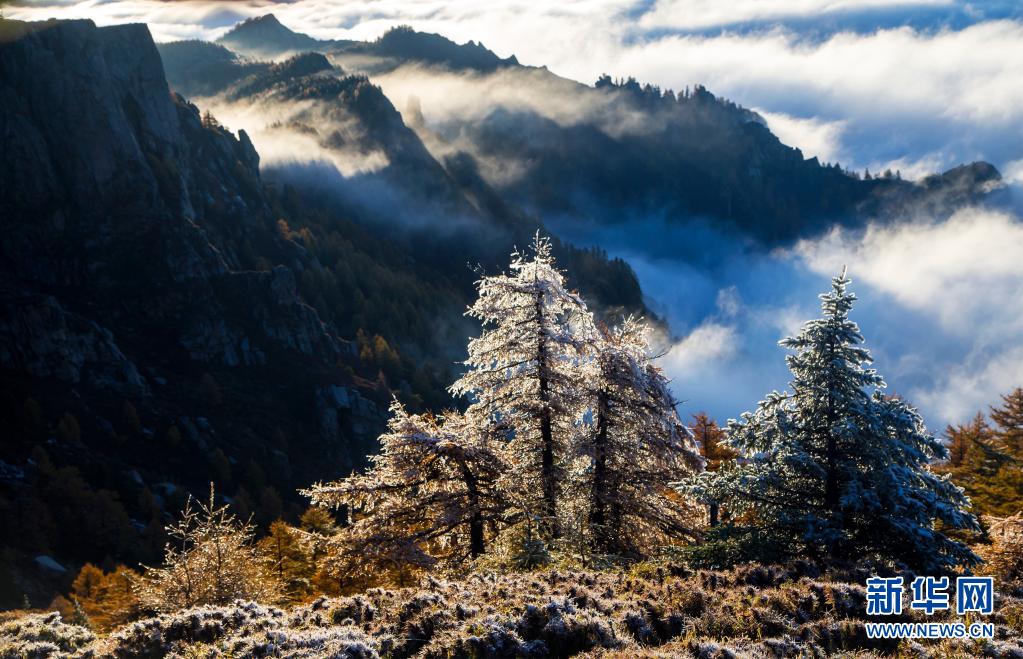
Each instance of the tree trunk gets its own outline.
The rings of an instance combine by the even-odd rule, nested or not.
[[[473,558],[479,557],[485,553],[484,525],[480,506],[477,479],[468,466],[463,463],[462,467],[463,479],[466,486],[469,510],[471,511],[469,521],[470,553]]]
[[[541,472],[544,515],[543,525],[550,537],[556,538],[560,536],[557,514],[557,488],[554,457],[554,445],[551,418],[548,410],[541,418],[542,457]],[[540,381],[545,384],[545,380]]]
[[[708,505],[709,511],[709,525],[712,527],[716,527],[719,523],[719,504],[715,502]]]
[[[837,458],[837,443],[833,429],[836,419],[835,403],[830,386],[829,387],[824,431],[826,435],[826,452],[825,505],[831,516],[831,523],[842,525],[839,501],[839,488]],[[833,334],[829,342],[829,364],[833,364],[835,351],[835,340]],[[829,541],[826,550],[827,558],[834,558],[835,549],[834,541]]]
[[[542,448],[541,463],[541,482],[543,501],[543,527],[550,538],[558,538],[560,534],[557,513],[557,486],[555,468],[554,443],[551,413],[549,404],[550,400],[549,382],[546,374],[548,357],[543,329],[543,315],[542,296],[536,296],[536,316],[539,335],[537,361],[537,369],[539,381],[539,393],[542,409],[540,416],[540,427]]]
[[[606,505],[608,496],[607,451],[608,424],[607,419],[607,405],[605,393],[600,393],[598,399],[597,422],[593,443],[594,466],[588,524],[591,535],[591,548],[596,551],[606,553],[611,553],[611,539],[609,534]]]

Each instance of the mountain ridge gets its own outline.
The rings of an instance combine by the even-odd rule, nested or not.
[[[1000,181],[1000,173],[988,163],[976,163],[917,182],[880,178],[866,180],[833,164],[827,166],[778,140],[755,112],[716,96],[700,85],[678,94],[630,79],[615,80],[603,75],[592,87],[561,78],[541,68],[521,67],[513,57],[503,60],[473,41],[460,46],[440,36],[419,33],[406,26],[392,29],[375,42],[352,42],[340,47],[313,39],[312,46],[347,72],[383,78],[386,92],[388,75],[422,65],[471,76],[458,94],[487,93],[495,85],[521,90],[519,97],[528,100],[531,88],[547,88],[565,103],[577,107],[578,116],[551,114],[541,103],[494,102],[487,112],[471,111],[425,122],[417,99],[418,118],[409,118],[438,160],[462,152],[477,161],[486,181],[507,199],[533,216],[614,223],[636,216],[711,217],[770,245],[789,242],[823,230],[835,222],[857,226],[872,218],[890,222],[910,211],[948,213],[956,207],[981,200]],[[177,66],[168,66],[171,83],[189,90],[189,76]],[[486,53],[484,64],[449,54],[464,49]],[[385,52],[379,46],[390,41],[414,43],[416,47]],[[412,69],[403,76],[424,76],[420,88],[428,91],[432,74]],[[526,172],[510,180],[487,172]],[[166,53],[181,47],[161,45]],[[222,93],[228,85],[207,92]]]

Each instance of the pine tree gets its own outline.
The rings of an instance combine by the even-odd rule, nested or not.
[[[693,422],[690,429],[699,448],[701,457],[705,460],[705,471],[717,471],[723,466],[737,457],[738,453],[729,447],[726,443],[726,433],[719,425],[704,412],[699,412],[693,415]],[[709,526],[714,527],[718,525],[720,513],[720,502],[710,500],[707,504]]]
[[[531,256],[513,253],[510,273],[484,277],[477,283],[479,297],[466,313],[484,324],[482,336],[469,341],[466,373],[450,387],[453,393],[473,397],[466,416],[482,424],[488,419],[499,419],[514,429],[509,449],[510,467],[506,481],[514,491],[519,506],[528,514],[542,518],[546,537],[559,536],[558,505],[571,438],[582,412],[581,399],[584,388],[584,370],[577,367],[584,352],[586,339],[592,332],[592,318],[581,298],[566,288],[563,274],[556,269],[549,240],[536,234]]]
[[[1003,397],[1007,404],[1002,408],[992,408],[992,416],[999,419],[1000,423],[993,428],[979,411],[970,423],[949,426],[946,431],[950,456],[948,461],[936,466],[936,471],[949,474],[954,482],[965,489],[978,515],[1007,516],[1017,512],[1023,499],[1023,464],[1011,454],[1014,430],[1011,399],[1010,395]]]
[[[996,436],[1002,450],[1017,461],[1023,461],[1023,386],[1002,397],[1003,404],[999,407],[991,407],[991,418],[996,427]]]
[[[279,519],[271,523],[267,536],[257,543],[256,548],[262,558],[266,561],[276,580],[282,587],[287,600],[291,602],[298,601],[311,592],[312,579],[315,572],[312,543],[304,532],[291,526]]]
[[[670,485],[688,471],[700,469],[702,463],[690,433],[678,417],[665,377],[650,361],[647,328],[642,321],[630,317],[613,330],[601,326],[595,346],[591,383],[593,414],[592,430],[578,448],[591,461],[584,487],[588,510],[586,529],[591,549],[600,554],[640,556],[653,546],[692,532],[692,511],[681,503]]]
[[[441,417],[411,414],[397,401],[393,402],[387,433],[380,437],[381,453],[371,457],[372,467],[364,474],[356,474],[335,483],[315,485],[305,493],[316,505],[331,508],[346,507],[352,522],[336,535],[331,550],[340,574],[344,565],[379,571],[430,567],[439,561],[458,562],[484,554],[487,538],[504,525],[507,506],[496,484],[504,469],[493,427],[469,424],[462,415],[452,411]]]
[[[140,585],[140,597],[144,606],[159,611],[172,611],[205,604],[222,605],[237,599],[247,599],[262,602],[274,602],[279,600],[281,593],[280,585],[264,560],[259,557],[252,546],[253,528],[241,522],[224,506],[217,506],[213,487],[211,483],[209,502],[196,504],[190,496],[179,521],[167,527],[169,540],[165,551],[164,566],[156,568],[147,568]]]
[[[746,462],[690,481],[688,490],[702,499],[727,500],[734,510],[747,513],[793,553],[835,559],[856,559],[869,556],[902,562],[918,569],[943,570],[978,560],[968,548],[936,529],[978,529],[976,518],[966,510],[971,504],[960,488],[929,470],[928,462],[948,456],[944,445],[927,433],[920,415],[900,398],[883,395],[884,381],[873,369],[859,329],[848,315],[856,296],[846,291],[850,281],[843,273],[832,281],[832,291],[821,295],[823,318],[807,322],[797,336],[783,340],[780,345],[795,352],[787,356],[792,393],[771,392],[755,411],[729,423],[728,442],[745,456]]]

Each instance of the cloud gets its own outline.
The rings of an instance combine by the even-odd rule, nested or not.
[[[960,210],[945,222],[923,222],[887,227],[872,226],[860,235],[837,230],[818,241],[802,241],[792,253],[815,273],[834,273],[841,264],[850,264],[851,276],[860,283],[861,296],[878,296],[883,303],[893,303],[893,309],[871,309],[876,325],[891,325],[891,332],[901,332],[902,336],[867,337],[878,341],[895,366],[892,384],[925,410],[931,418],[945,423],[960,420],[997,400],[997,396],[1023,384],[1023,305],[1023,221],[1007,212],[978,208]],[[900,326],[890,320],[904,309],[914,314],[915,323]]]
[[[1016,386],[1023,386],[1023,306],[1023,220],[1008,211],[969,207],[944,220],[925,218],[901,225],[874,225],[859,231],[835,231],[787,249],[765,251],[704,220],[669,222],[658,218],[636,219],[624,228],[555,226],[555,230],[581,245],[598,244],[633,265],[652,309],[668,321],[675,335],[662,362],[685,414],[704,409],[720,420],[738,416],[771,391],[785,389],[791,377],[777,341],[798,332],[805,321],[820,316],[818,294],[829,289],[830,279],[847,265],[859,300],[852,313],[891,392],[900,394],[919,407],[932,430],[966,419]]]
[[[716,362],[729,359],[736,354],[736,327],[712,322],[708,322],[697,327],[679,342],[675,343],[663,358],[662,365],[672,373],[677,375],[694,373]]]
[[[256,148],[264,167],[286,167],[292,165],[325,165],[335,169],[343,178],[377,172],[388,166],[390,160],[380,148],[366,148],[362,146],[364,131],[357,120],[346,113],[337,105],[326,109],[315,101],[297,101],[289,102],[278,99],[266,102],[260,99],[231,103],[220,96],[194,99],[197,105],[215,116],[219,122],[232,131],[245,130]],[[323,142],[327,135],[332,137],[330,149],[323,146]]]
[[[817,17],[846,12],[919,6],[950,5],[950,0],[737,0],[725,3],[715,0],[658,0],[651,11],[642,15],[640,25],[647,28],[669,28],[692,30],[732,25],[754,21],[766,21],[811,15]]]
[[[400,23],[462,42],[477,39],[503,57],[514,54],[522,61],[589,84],[604,72],[676,89],[696,83],[762,113],[781,138],[820,158],[860,170],[900,169],[907,179],[970,160],[987,159],[1003,169],[1018,195],[1023,176],[1023,19],[1018,2],[969,3],[854,0],[750,2],[587,0],[543,4],[509,0],[427,3],[404,0],[198,2],[62,0],[7,6],[10,18],[88,17],[100,24],[147,21],[157,39],[216,38],[239,18],[273,12],[289,27],[322,38],[372,39]],[[578,244],[599,244],[633,264],[655,312],[667,318],[678,335],[667,362],[679,396],[721,418],[737,414],[789,379],[777,340],[818,314],[816,297],[841,264],[849,265],[861,300],[853,313],[892,388],[919,404],[932,426],[962,419],[1015,385],[1023,370],[1020,350],[1023,246],[1019,219],[1011,213],[971,208],[943,222],[923,219],[900,227],[873,227],[859,233],[837,232],[784,252],[764,253],[701,219],[669,226],[659,218],[637,219],[624,231],[580,229],[573,235],[546,217],[551,226]],[[500,77],[478,79],[403,71],[381,81],[396,107],[405,108],[408,96],[420,96],[428,123],[447,113],[472,112],[499,103],[536,109],[560,122],[592,110],[567,104],[553,86],[526,97]]]
[[[757,112],[766,119],[769,129],[784,143],[801,149],[806,158],[816,156],[822,163],[839,161],[842,154],[841,138],[846,125],[845,120],[827,121],[816,117],[804,118],[791,116],[783,113],[773,112],[758,108]]]
[[[853,265],[853,275],[906,306],[933,315],[944,329],[964,335],[984,337],[997,322],[996,332],[1020,332],[1023,328],[1023,306],[1010,302],[1023,300],[1023,223],[1006,212],[974,208],[959,210],[946,221],[869,227],[861,237],[837,228],[821,240],[800,242],[794,251],[813,270],[822,274],[833,274],[844,264]]]

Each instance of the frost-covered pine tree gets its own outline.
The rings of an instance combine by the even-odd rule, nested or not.
[[[387,432],[380,437],[381,452],[371,457],[371,469],[333,483],[315,485],[304,493],[317,505],[331,508],[346,507],[351,522],[335,536],[331,552],[340,572],[354,566],[379,570],[430,567],[440,560],[457,562],[484,554],[488,538],[492,538],[503,524],[507,507],[503,493],[495,485],[505,466],[490,428],[467,423],[463,416],[455,411],[441,416],[411,414],[397,401],[393,402]]]
[[[651,361],[646,324],[630,316],[619,326],[612,329],[601,326],[595,345],[590,386],[593,417],[592,428],[578,447],[591,463],[580,488],[587,504],[587,535],[591,550],[601,554],[638,556],[653,546],[690,533],[699,513],[684,503],[670,485],[688,473],[702,469],[702,462],[691,434],[679,417],[665,376]]]
[[[510,273],[483,277],[477,284],[479,297],[466,313],[484,323],[482,335],[469,341],[466,373],[452,385],[451,392],[472,397],[467,416],[481,423],[488,419],[499,419],[510,426],[513,432],[508,448],[510,468],[506,482],[523,512],[541,519],[545,536],[559,536],[558,508],[570,438],[581,415],[585,373],[578,366],[592,331],[592,318],[581,298],[567,289],[562,273],[556,269],[549,240],[537,234],[529,255],[513,253]]]
[[[918,569],[941,570],[976,561],[976,556],[963,544],[947,537],[942,530],[979,528],[961,488],[930,471],[929,462],[946,457],[946,447],[928,433],[919,414],[903,400],[883,394],[884,380],[869,366],[872,361],[857,325],[848,318],[855,298],[847,289],[850,282],[844,272],[832,281],[832,291],[821,295],[823,318],[806,322],[799,334],[780,343],[794,352],[785,358],[792,374],[791,393],[770,393],[754,411],[728,423],[728,442],[746,458],[741,464],[688,481],[686,489],[701,500],[727,502],[732,512],[751,514],[756,524],[790,553],[841,559],[873,557],[901,562]]]
[[[279,600],[282,594],[281,586],[267,563],[257,553],[252,543],[253,530],[251,526],[241,522],[224,506],[217,506],[211,483],[209,502],[197,503],[189,498],[180,520],[166,528],[170,539],[166,547],[163,567],[147,568],[139,587],[140,601],[146,607],[163,613],[200,605],[225,605],[239,598],[267,603]]]

